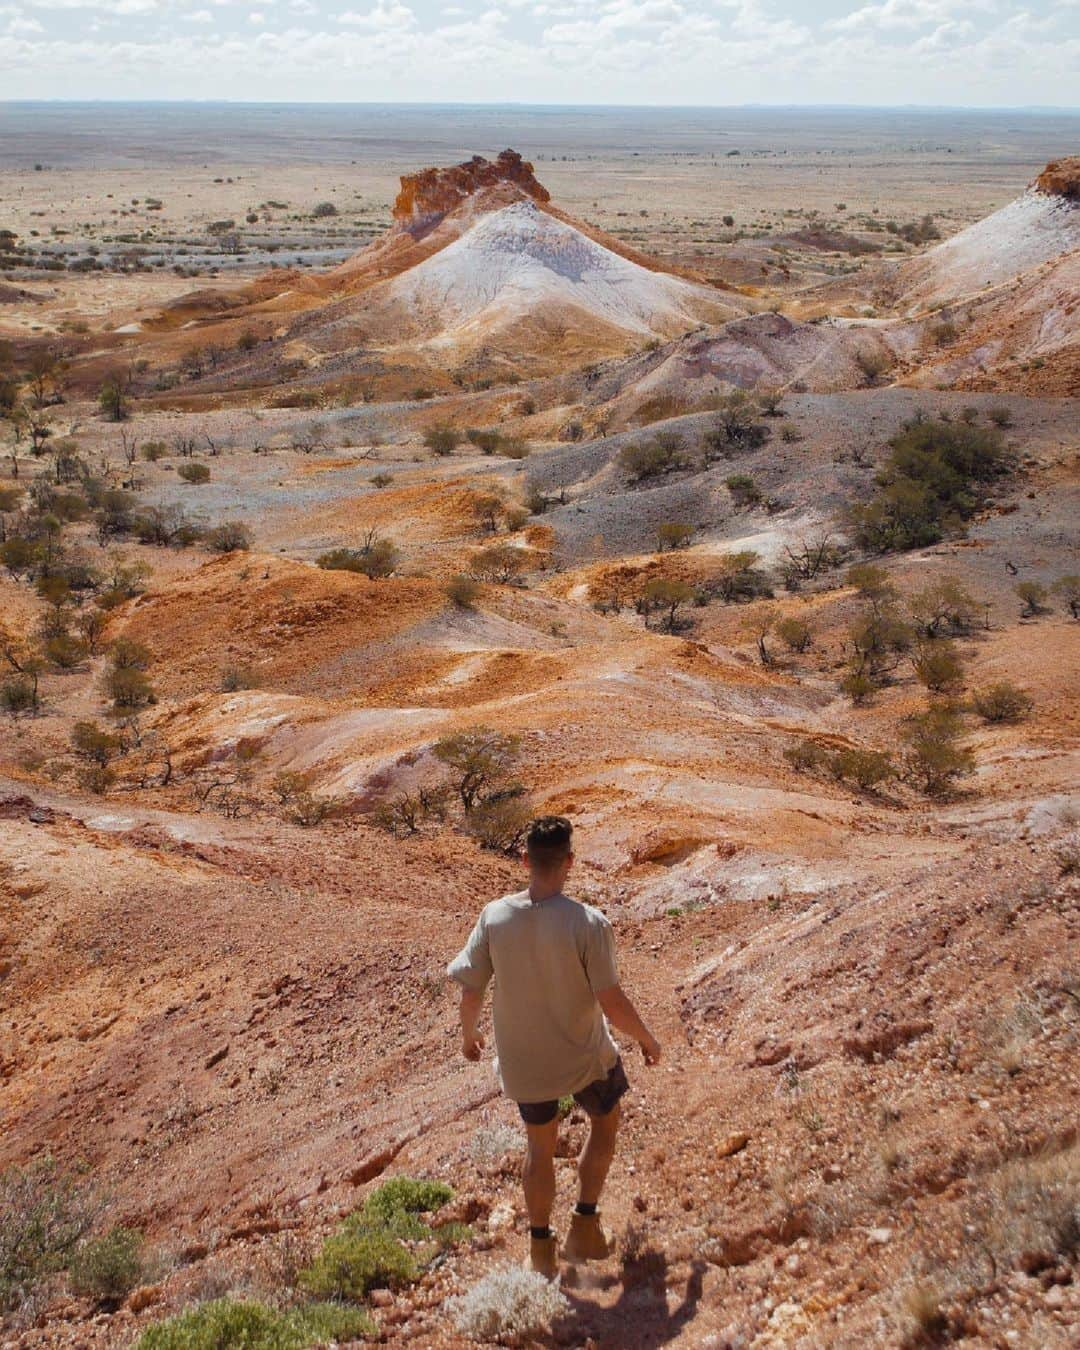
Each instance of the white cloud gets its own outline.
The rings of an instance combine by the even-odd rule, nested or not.
[[[415,26],[416,20],[412,10],[398,0],[376,0],[375,8],[365,13],[347,11],[337,17],[340,23],[359,28],[374,31],[406,30]]]

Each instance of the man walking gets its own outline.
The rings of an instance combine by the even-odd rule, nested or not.
[[[549,1224],[555,1195],[554,1159],[557,1136],[559,1098],[572,1094],[591,1119],[590,1134],[578,1162],[579,1194],[563,1253],[572,1262],[606,1258],[610,1246],[597,1212],[599,1199],[613,1157],[620,1117],[620,1099],[629,1087],[608,1023],[639,1041],[647,1065],[658,1064],[662,1050],[619,985],[611,925],[597,909],[568,898],[562,891],[574,860],[570,821],[553,815],[533,821],[526,836],[527,889],[487,904],[465,945],[446,971],[462,988],[460,1007],[463,1055],[477,1061],[485,1044],[476,1029],[488,983],[495,977],[493,1017],[499,1079],[505,1092],[517,1103],[528,1134],[523,1183],[531,1233],[530,1254],[532,1268],[553,1279],[558,1269],[558,1244]]]

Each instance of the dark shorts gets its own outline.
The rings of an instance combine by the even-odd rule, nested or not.
[[[620,1058],[605,1077],[593,1081],[573,1095],[575,1100],[591,1117],[606,1116],[611,1112],[630,1087]],[[559,1104],[557,1100],[517,1103],[520,1114],[526,1124],[543,1125],[551,1122],[557,1116]]]

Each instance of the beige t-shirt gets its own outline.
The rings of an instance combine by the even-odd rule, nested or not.
[[[482,991],[495,976],[493,1014],[498,1073],[505,1093],[517,1102],[549,1101],[577,1091],[611,1071],[619,1056],[595,994],[618,984],[611,923],[596,909],[561,894],[533,903],[527,890],[493,901],[485,907],[465,946],[447,968],[448,976],[467,988]]]

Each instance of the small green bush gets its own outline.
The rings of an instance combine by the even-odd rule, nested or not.
[[[206,465],[192,460],[177,466],[177,473],[180,478],[189,484],[198,485],[208,482],[211,476],[210,468]]]
[[[1029,714],[1033,706],[1033,701],[1027,691],[1008,680],[1003,680],[975,692],[972,697],[972,708],[987,723],[1009,723],[1018,721]]]
[[[86,1193],[58,1171],[50,1159],[24,1169],[12,1169],[0,1175],[0,1312],[17,1306],[39,1282],[66,1266],[77,1244],[94,1220],[95,1206]]]
[[[87,1240],[77,1248],[69,1266],[70,1284],[75,1293],[104,1302],[117,1303],[144,1280],[143,1236],[137,1231],[118,1225],[101,1237]]]
[[[464,574],[456,574],[449,578],[444,587],[444,594],[451,604],[462,609],[474,609],[479,595],[480,587],[475,579]]]
[[[453,1189],[445,1183],[399,1176],[391,1179],[379,1187],[368,1196],[360,1213],[363,1222],[370,1225],[389,1225],[401,1214],[417,1214],[437,1210],[452,1198]]]
[[[330,1303],[314,1303],[281,1312],[260,1303],[222,1298],[205,1303],[194,1309],[149,1327],[137,1342],[138,1350],[223,1350],[227,1347],[239,1350],[301,1350],[308,1346],[349,1340],[373,1334],[377,1329],[369,1315],[361,1309]]]
[[[414,1258],[391,1233],[353,1225],[351,1229],[347,1220],[343,1230],[327,1239],[311,1264],[300,1273],[299,1282],[301,1288],[318,1298],[360,1301],[373,1289],[400,1287],[416,1279],[419,1272]]]
[[[840,750],[830,757],[828,766],[833,777],[839,781],[850,781],[863,790],[871,790],[897,774],[889,755],[882,752],[864,750],[852,747]]]
[[[635,482],[655,478],[683,467],[685,463],[678,438],[667,435],[660,435],[647,442],[624,446],[618,457],[618,463],[630,479]]]

